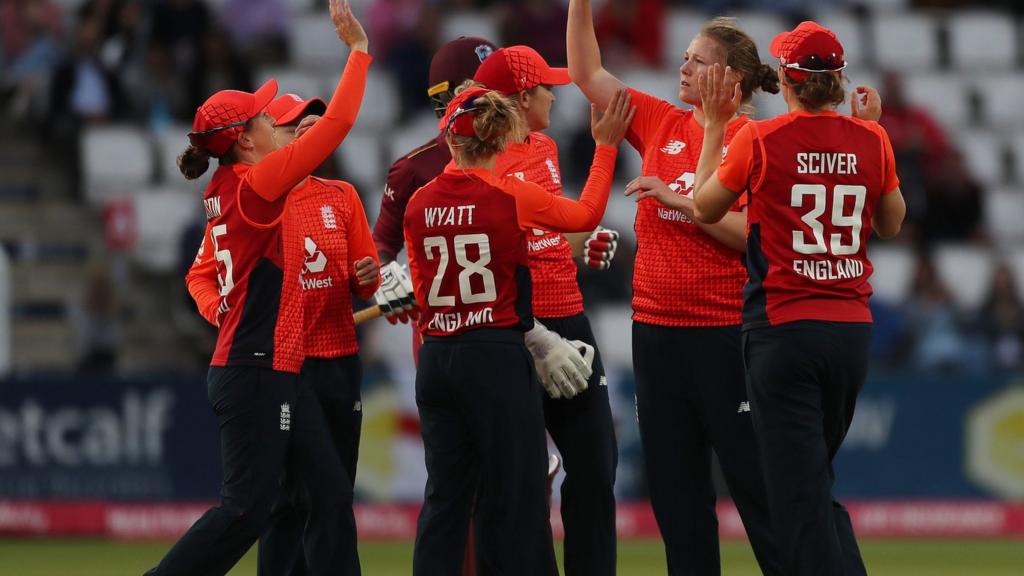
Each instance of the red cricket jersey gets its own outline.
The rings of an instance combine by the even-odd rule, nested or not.
[[[527,232],[526,239],[533,290],[533,314],[540,318],[560,318],[583,313],[583,298],[577,282],[577,268],[573,258],[571,246],[561,233],[534,228]],[[505,152],[496,157],[495,174],[515,177],[538,185],[554,195],[562,196],[562,188],[557,146],[551,138],[539,132],[530,133],[525,142],[509,144]]]
[[[210,366],[252,365],[290,372],[299,372],[304,357],[303,344],[302,304],[294,284],[281,281],[285,277],[297,275],[302,262],[294,248],[289,256],[290,242],[285,242],[295,225],[294,221],[281,214],[287,195],[277,201],[279,216],[269,224],[257,224],[245,217],[240,209],[239,197],[255,194],[244,179],[253,166],[241,163],[218,169],[205,192],[203,200],[210,230],[210,251],[204,256],[216,262],[219,302],[216,312],[220,328]]]
[[[421,333],[436,336],[451,336],[480,328],[507,327],[525,330],[532,326],[531,288],[526,249],[526,229],[535,228],[580,231],[593,229],[600,221],[606,206],[616,154],[615,147],[598,146],[590,176],[579,202],[554,195],[535,184],[512,177],[504,177],[483,169],[462,169],[449,165],[442,174],[414,194],[407,206],[404,218],[404,230],[416,298],[422,308],[419,323]]]
[[[881,196],[899,188],[892,148],[885,130],[880,125],[831,112],[821,113],[793,112],[772,119],[750,123],[736,135],[718,172],[719,180],[732,191],[749,190],[747,257],[749,280],[744,289],[743,328],[753,328],[802,320],[821,320],[845,322],[871,322],[868,301],[871,291],[868,279],[873,269],[867,254],[867,242],[872,232],[871,219]]]
[[[301,245],[305,253],[298,280],[303,299],[306,357],[333,358],[358,353],[358,347],[352,315],[352,293],[364,299],[371,297],[379,284],[360,287],[354,275],[354,263],[365,257],[377,258],[363,207],[355,188],[347,182],[327,180],[311,177],[296,187],[290,195],[286,208],[297,212]],[[187,276],[188,289],[204,318],[217,326],[220,321],[220,297],[217,285],[217,272],[214,258],[205,257],[206,245],[211,242],[211,227],[208,223],[203,243]]]
[[[637,243],[633,282],[633,320],[663,326],[716,326],[741,324],[742,288],[747,276],[739,254],[709,235],[682,212],[665,207],[652,197],[639,201],[634,225]],[[693,113],[631,88],[632,103],[638,108],[626,139],[642,154],[642,174],[658,177],[678,193],[691,197],[705,130],[693,119]],[[730,121],[725,138],[727,147],[734,133],[749,121],[745,115]],[[742,210],[744,198],[731,209]]]

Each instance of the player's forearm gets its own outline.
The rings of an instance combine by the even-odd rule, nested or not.
[[[344,72],[323,116],[301,138],[297,138],[293,143],[268,155],[253,167],[249,176],[250,184],[259,196],[269,202],[275,201],[308,176],[334,152],[354,126],[362,101],[369,67],[372,57],[362,51],[352,51],[349,56]]]
[[[186,278],[186,283],[189,294],[193,299],[201,316],[212,325],[219,326],[218,310],[220,305],[221,300],[219,291],[216,280],[212,280],[204,276],[189,274]]]
[[[730,211],[718,222],[714,224],[707,224],[697,221],[698,225],[708,234],[724,245],[734,250],[741,252],[745,252],[746,248],[746,213]]]
[[[892,192],[882,196],[872,218],[872,226],[877,235],[883,239],[891,238],[899,234],[906,212],[906,204],[901,192],[898,188]]]
[[[566,40],[569,74],[573,81],[581,90],[599,109],[604,110],[617,90],[625,86],[603,68],[600,50],[593,24],[591,0],[571,0],[568,15]]]

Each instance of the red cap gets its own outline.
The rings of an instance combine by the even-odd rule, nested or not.
[[[770,44],[770,54],[778,58],[782,66],[793,80],[802,81],[806,78],[808,73],[819,72],[835,72],[845,68],[844,51],[834,32],[812,21],[803,21],[794,30],[778,34]]]
[[[432,97],[445,92],[452,91],[466,80],[472,78],[480,64],[498,48],[493,43],[483,38],[464,36],[443,45],[435,54],[430,64],[428,96]]]
[[[298,94],[288,93],[277,97],[268,105],[266,110],[269,115],[275,119],[274,126],[282,126],[290,124],[310,114],[322,115],[326,110],[326,103],[318,98],[303,100]]]
[[[567,68],[551,68],[539,53],[527,46],[512,46],[499,49],[489,58],[482,63],[474,76],[474,80],[506,95],[512,95],[539,85],[564,85],[572,83]]]
[[[222,90],[209,97],[197,110],[194,117],[193,130],[188,135],[192,145],[203,149],[215,157],[220,157],[228,151],[237,139],[238,134],[243,130],[244,124],[261,113],[276,95],[278,88],[276,80],[270,79],[254,93],[232,90]]]
[[[472,87],[455,96],[448,104],[444,115],[439,122],[439,129],[452,132],[457,135],[471,137],[477,137],[473,125],[476,107],[474,101],[481,96],[492,91],[481,87]]]

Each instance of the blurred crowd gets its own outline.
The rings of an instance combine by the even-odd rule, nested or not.
[[[78,182],[78,136],[83,126],[114,121],[137,123],[157,132],[172,122],[190,123],[194,110],[209,94],[224,88],[252,90],[258,66],[288,65],[295,0],[86,0],[79,2],[44,0],[0,0],[0,117],[28,136],[42,139],[70,171],[71,182]],[[892,139],[908,209],[907,225],[897,242],[913,247],[918,255],[911,290],[900,303],[875,298],[877,363],[888,367],[972,371],[1024,369],[1024,313],[1014,277],[1006,265],[997,266],[989,294],[980,309],[958,309],[936,273],[929,253],[934,246],[948,241],[991,246],[984,225],[985,189],[969,171],[955,142],[930,113],[907,100],[900,72],[888,71],[880,77],[884,111],[881,121]],[[429,108],[425,93],[430,58],[441,41],[441,23],[445,14],[466,9],[495,11],[501,24],[497,43],[533,45],[551,64],[565,64],[565,0],[365,0],[353,2],[367,25],[374,57],[395,79],[400,97],[402,122]],[[596,3],[595,24],[608,69],[673,69],[682,61],[663,62],[664,35],[672,32],[649,24],[663,21],[669,8],[685,6],[711,13],[737,9],[780,13],[794,21],[803,18],[810,5],[802,0],[607,0]],[[632,247],[625,247],[610,272],[582,271],[585,296],[590,307],[604,302],[629,303]],[[99,276],[81,308],[97,318],[80,320],[82,326],[100,323],[105,345],[82,362],[90,366],[110,366],[117,332],[111,321],[108,280]],[[591,145],[587,126],[579,126],[563,144],[562,167],[569,185],[580,184]],[[996,7],[1020,13],[1024,3],[1013,1],[917,0],[901,4],[923,8]],[[833,7],[861,12],[901,2],[820,0],[812,8]],[[195,242],[183,240],[182,259],[189,262]],[[327,0],[306,0],[309,10],[326,8]]]

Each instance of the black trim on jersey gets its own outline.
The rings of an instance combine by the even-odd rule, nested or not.
[[[515,307],[516,313],[519,320],[518,328],[527,331],[533,328],[532,297],[532,279],[529,267],[521,265],[516,265],[515,278],[516,288],[518,292]]]
[[[751,224],[747,240],[747,249],[743,258],[748,271],[748,280],[743,289],[743,305],[742,318],[744,330],[764,327],[770,325],[766,309],[766,296],[764,286],[764,281],[768,273],[769,264],[761,249],[760,227],[758,223]]]
[[[248,277],[244,307],[234,333],[227,361],[227,365],[252,365],[273,367],[274,357],[275,331],[281,299],[283,271],[267,258],[261,258]]]

